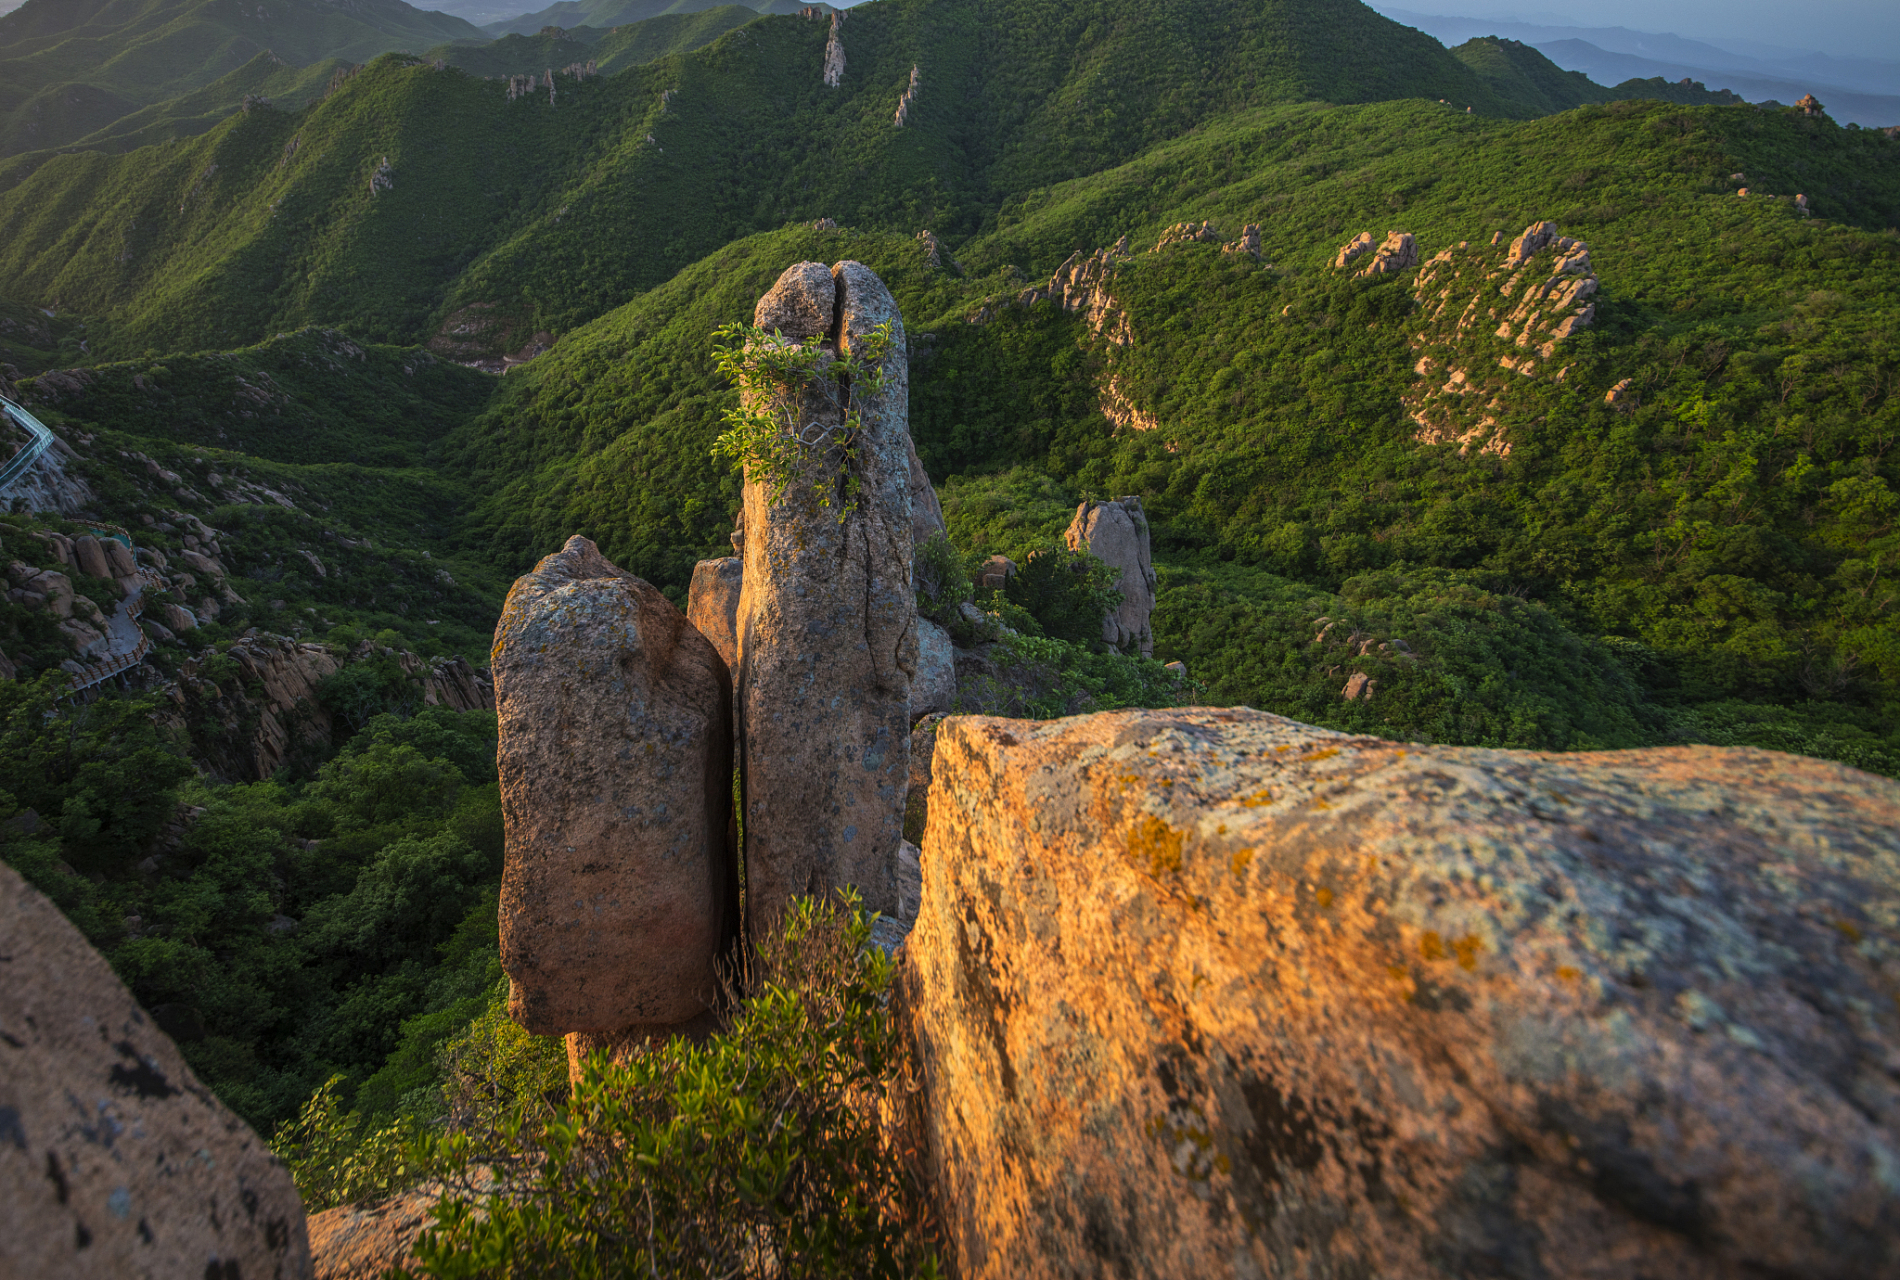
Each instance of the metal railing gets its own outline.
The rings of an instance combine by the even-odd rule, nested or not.
[[[138,618],[142,615],[145,603],[143,593],[149,583],[141,571],[139,594],[126,601],[124,606],[128,617],[133,621],[139,637],[137,645],[131,650],[111,656],[98,663],[83,666],[81,673],[72,675],[73,683],[64,696],[73,696],[95,687],[137,666],[151,651],[152,646],[149,638],[142,628],[136,628]]]
[[[33,440],[0,469],[0,496],[4,494],[36,464],[53,442],[53,433],[23,408],[10,400],[0,397],[0,412],[34,436]]]

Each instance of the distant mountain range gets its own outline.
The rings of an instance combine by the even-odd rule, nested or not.
[[[548,27],[574,28],[583,26],[603,30],[664,16],[693,14],[721,7],[729,0],[560,0],[560,2],[534,12],[487,23],[483,29],[490,36],[520,35],[531,36]],[[758,0],[748,6],[761,14],[792,15],[815,0]],[[817,2],[816,7],[828,10],[833,6]]]
[[[1633,79],[1691,80],[1734,92],[1751,101],[1792,102],[1810,92],[1821,98],[1834,119],[1869,126],[1900,125],[1900,63],[1871,59],[1838,58],[1810,51],[1790,50],[1776,54],[1771,47],[1749,44],[1749,53],[1675,35],[1638,32],[1623,28],[1593,28],[1541,25],[1479,17],[1434,15],[1381,4],[1372,6],[1386,16],[1438,38],[1449,46],[1480,36],[1495,35],[1531,44],[1562,68],[1582,72],[1605,86]]]
[[[168,100],[222,86],[222,91],[183,109],[216,121],[239,109],[246,95],[278,93],[301,104],[323,85],[275,72],[338,60],[362,62],[393,49],[418,52],[446,41],[484,38],[479,28],[457,17],[419,10],[398,0],[260,0],[240,6],[225,0],[31,0],[0,19],[0,155],[109,139],[129,116]]]

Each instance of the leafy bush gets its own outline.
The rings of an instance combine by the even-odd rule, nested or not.
[[[952,630],[966,625],[959,607],[973,597],[973,585],[963,557],[947,537],[939,532],[914,548],[912,577],[918,615]]]
[[[782,930],[763,945],[730,1029],[701,1045],[674,1039],[613,1065],[598,1056],[586,1063],[583,1078],[550,1118],[535,1117],[533,1106],[497,1126],[444,1135],[428,1145],[430,1167],[465,1190],[492,1173],[496,1190],[445,1197],[418,1246],[411,1274],[439,1277],[648,1275],[898,1276],[938,1274],[923,1188],[880,1122],[880,1107],[904,1084],[902,1046],[886,1007],[893,966],[870,941],[871,921],[849,895],[838,905],[799,901],[788,910]]]
[[[1003,585],[1002,596],[1034,618],[1043,636],[1085,646],[1101,646],[1103,618],[1121,605],[1122,594],[1115,586],[1119,572],[1089,552],[1051,546],[1033,551]]]

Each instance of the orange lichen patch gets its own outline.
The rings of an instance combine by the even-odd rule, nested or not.
[[[1333,806],[1323,798],[1315,796],[1312,801],[1312,808],[1323,811],[1330,810]]]
[[[1333,890],[1323,886],[1315,891],[1315,901],[1319,908],[1325,909],[1331,906],[1334,898]]]
[[[1858,943],[1863,937],[1861,930],[1851,922],[1843,919],[1834,921],[1832,926],[1851,942]]]
[[[1441,935],[1435,931],[1427,931],[1421,936],[1419,947],[1421,957],[1428,962],[1439,961],[1449,958],[1450,954]]]
[[[1580,979],[1581,971],[1575,967],[1566,965],[1557,967],[1556,976],[1561,980],[1567,982],[1574,982]]]
[[[1331,758],[1341,754],[1338,748],[1323,748],[1298,757],[1301,762],[1314,762]]]
[[[1408,970],[1402,965],[1395,964],[1387,966],[1387,973],[1394,981],[1405,982],[1408,978]]]
[[[1127,855],[1139,865],[1144,865],[1156,879],[1178,872],[1181,866],[1185,840],[1183,835],[1155,816],[1143,814],[1132,826],[1126,838]]]
[[[1249,867],[1254,856],[1254,850],[1250,847],[1238,849],[1232,856],[1231,863],[1233,872],[1236,876],[1243,875]]]
[[[1467,935],[1454,941],[1452,945],[1456,953],[1458,964],[1468,972],[1476,969],[1478,955],[1483,949],[1483,941],[1475,935]]]
[[[1243,798],[1239,802],[1242,807],[1251,808],[1261,807],[1272,803],[1272,796],[1270,790],[1263,789],[1247,797]]]

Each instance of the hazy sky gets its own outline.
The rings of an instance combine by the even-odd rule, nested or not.
[[[1554,26],[1583,27],[1623,27],[1642,32],[1674,34],[1718,44],[1728,41],[1779,44],[1791,49],[1820,51],[1837,56],[1900,60],[1900,0],[1574,0],[1561,6],[1543,6],[1532,0],[1393,0],[1393,4],[1421,13],[1492,18]]]

